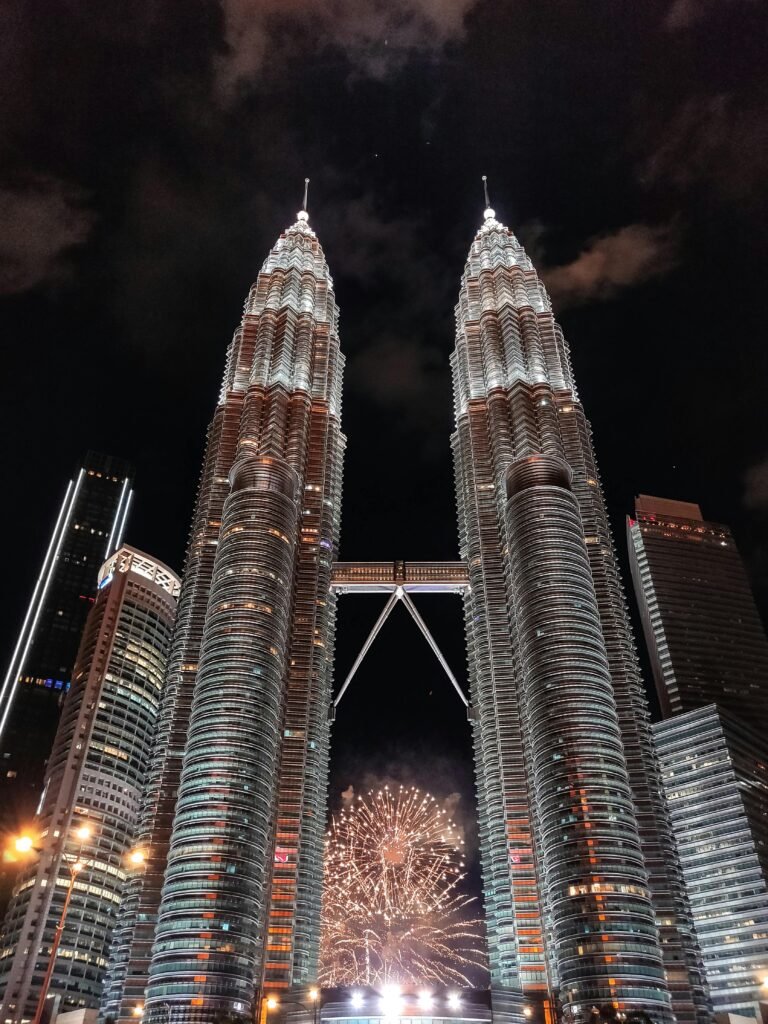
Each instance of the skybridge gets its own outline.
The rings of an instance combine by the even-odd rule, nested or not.
[[[470,588],[466,562],[427,562],[393,561],[389,562],[337,562],[333,564],[330,589],[338,595],[359,594],[387,594],[388,599],[366,640],[331,707],[330,717],[335,719],[335,711],[376,637],[398,601],[403,603],[434,653],[470,716],[469,702],[411,597],[415,594],[450,594],[463,596]]]

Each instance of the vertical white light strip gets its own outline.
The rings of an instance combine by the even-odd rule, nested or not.
[[[128,495],[119,528],[117,534],[114,547],[117,551],[121,544],[127,516],[131,503],[134,492],[131,490]]]
[[[106,548],[103,559],[107,559],[112,552],[112,543],[120,516],[127,487],[129,483],[129,478],[125,477],[120,496],[111,528]],[[119,540],[116,546],[119,546]]]
[[[0,737],[1,737],[11,709],[19,677],[32,641],[45,598],[85,471],[81,468],[75,484],[70,481],[29,607],[22,628],[0,695]],[[27,630],[27,624],[32,614],[32,623]],[[23,650],[18,653],[23,644]]]

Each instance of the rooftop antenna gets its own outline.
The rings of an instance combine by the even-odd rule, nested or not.
[[[483,174],[482,178],[484,191],[485,204],[484,217],[486,221],[491,221],[495,220],[495,212],[490,204],[487,181],[487,176]]]
[[[304,179],[304,192],[302,208],[297,215],[298,221],[307,223],[308,219],[307,204],[308,206],[308,188],[310,179],[308,177]]]

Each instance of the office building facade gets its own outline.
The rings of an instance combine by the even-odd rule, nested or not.
[[[49,991],[62,1011],[98,1008],[121,890],[128,868],[126,857],[134,839],[141,796],[155,730],[180,581],[168,567],[137,550],[123,546],[105,562],[99,574],[97,597],[87,620],[73,674],[71,690],[65,704],[48,765],[40,812],[32,824],[37,853],[21,871],[0,936],[0,1021],[32,1020],[74,864],[79,862]],[[78,830],[85,827],[90,835],[78,839]]]
[[[148,1021],[212,1020],[219,1012],[252,1016],[260,990],[279,991],[314,979],[318,956],[335,608],[330,589],[331,567],[338,544],[344,439],[340,426],[343,357],[339,351],[338,314],[325,256],[303,210],[277,241],[247,298],[243,318],[228,351],[223,384],[209,432],[159,726],[158,746],[151,766],[140,839],[150,853],[146,872],[132,884],[116,957],[122,959],[110,1004],[121,1019],[130,1019],[141,1003]]]
[[[642,495],[636,499],[635,515],[627,520],[628,543],[632,576],[661,709],[665,717],[715,703],[768,728],[768,641],[754,601],[741,557],[728,526],[703,520],[699,505]]]
[[[765,983],[768,976],[768,760],[764,757],[765,737],[725,709],[712,704],[656,724],[654,729],[673,825],[715,1011],[762,1019],[768,999]]]
[[[11,830],[25,823],[35,811],[42,785],[45,763],[55,736],[62,700],[70,685],[72,670],[86,619],[95,599],[98,572],[102,563],[121,543],[131,502],[133,470],[123,460],[89,451],[67,488],[23,622],[0,689],[0,823]]]
[[[557,993],[559,1014],[568,1021],[588,1021],[594,1005],[646,1011],[653,1020],[705,1021],[710,1012],[654,751],[648,715],[591,442],[591,431],[575,388],[568,349],[536,270],[513,233],[489,209],[469,252],[456,311],[456,345],[452,358],[456,428],[453,436],[462,556],[468,564],[470,587],[465,602],[486,914],[492,982],[542,999]]]

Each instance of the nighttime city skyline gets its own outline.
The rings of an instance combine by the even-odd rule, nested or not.
[[[505,947],[509,894],[576,868],[540,836],[522,863],[487,832],[489,820],[510,828],[522,805],[508,784],[494,794],[493,767],[514,774],[548,747],[552,724],[523,724],[519,743],[533,745],[517,765],[498,687],[511,686],[535,704],[536,642],[514,638],[534,629],[521,595],[535,585],[537,538],[526,524],[535,509],[560,517],[559,545],[577,560],[567,516],[580,516],[594,585],[623,748],[608,802],[628,785],[634,807],[622,812],[624,897],[631,916],[652,898],[664,940],[635,944],[636,962],[623,982],[638,1008],[669,1021],[667,987],[678,1021],[707,1020],[667,833],[653,790],[661,777],[648,759],[649,733],[612,565],[610,524],[653,720],[661,711],[634,597],[623,526],[638,494],[693,504],[733,533],[764,624],[768,607],[768,438],[762,406],[768,207],[765,191],[768,109],[760,42],[766,14],[753,0],[655,0],[629,11],[609,2],[449,0],[340,0],[324,9],[303,0],[211,0],[183,13],[165,2],[111,7],[94,20],[84,0],[72,0],[39,22],[13,1],[5,8],[0,46],[14,86],[0,96],[3,166],[0,182],[0,324],[5,338],[5,472],[23,512],[16,512],[0,611],[0,641],[9,661],[66,485],[87,450],[109,453],[134,468],[134,495],[124,541],[181,572],[198,492],[197,532],[208,529],[212,563],[231,466],[239,404],[222,419],[223,455],[199,477],[207,421],[242,369],[235,350],[218,393],[228,342],[248,291],[246,314],[261,317],[274,300],[265,275],[301,264],[318,238],[311,275],[312,336],[335,344],[335,296],[345,384],[333,362],[301,429],[295,399],[265,399],[272,440],[260,436],[262,467],[240,467],[235,488],[318,492],[300,532],[321,533],[334,561],[428,563],[415,603],[471,704],[470,722],[441,665],[398,600],[333,718],[329,784],[330,812],[340,809],[348,791],[399,783],[429,788],[466,834],[469,895],[484,895],[494,982],[516,983],[521,962]],[[248,875],[231,888],[273,908],[289,873],[268,851],[291,831],[272,834],[268,808],[290,818],[300,761],[313,833],[299,873],[291,971],[272,956],[274,985],[311,983],[316,955],[328,693],[337,692],[383,605],[384,597],[345,598],[304,636],[307,610],[349,592],[327,563],[315,580],[311,549],[294,563],[290,603],[277,587],[268,612],[291,626],[271,705],[286,732],[249,741],[257,787],[275,777],[256,802],[265,819]],[[227,614],[217,642],[208,597],[243,560],[232,519],[217,558],[219,577],[205,567],[182,614],[169,674],[184,709],[160,716],[154,775],[164,843],[195,843],[206,783],[193,795],[193,760],[205,763],[210,725],[185,726],[194,686],[200,708],[234,678],[194,654],[202,636],[211,649],[233,631]],[[545,899],[520,976],[544,992],[555,974],[580,986],[589,956],[568,923]],[[496,416],[490,441],[458,440],[457,482],[448,438],[473,400],[480,373],[492,408],[495,387],[507,388],[514,444]],[[545,287],[571,350],[524,336],[521,370],[512,369],[506,301],[532,307],[545,337],[546,292],[534,301],[534,279]],[[318,388],[300,338],[278,320],[276,353],[260,357],[266,387]],[[569,359],[594,436],[595,468],[587,421],[555,443],[539,407],[512,396],[517,379],[535,390],[547,377],[562,417],[575,396]],[[494,284],[506,368],[493,367],[495,341],[473,355],[473,301],[497,258],[515,272]],[[499,563],[480,571],[471,559],[473,515],[483,522],[483,488],[505,486],[510,504],[498,498]],[[184,861],[172,858],[163,905],[166,960],[182,962],[172,903],[189,907]],[[556,826],[545,785],[515,777],[542,837]],[[470,670],[459,601],[432,584],[462,557],[470,568],[454,592],[464,594]],[[742,777],[763,784],[755,746],[724,731],[721,749],[748,749]],[[509,631],[509,647],[471,638],[480,614]],[[249,708],[246,674],[242,692],[215,728],[236,729]],[[476,598],[490,579],[513,595],[489,614]],[[170,991],[161,977],[147,1007],[151,1024],[161,1024]],[[452,413],[450,357],[460,276],[474,234],[460,299]],[[186,742],[186,808],[170,831]],[[261,910],[247,910],[250,957],[261,942]],[[642,846],[652,891],[640,894],[642,863],[630,868],[632,843]],[[590,630],[572,620],[569,643],[591,650]],[[620,998],[613,978],[583,1003]],[[320,679],[310,667],[317,643],[330,651]],[[0,811],[7,832],[27,825],[5,806]],[[541,504],[540,487],[562,489],[561,504]],[[157,909],[163,868],[146,873]],[[594,709],[604,669],[592,651]],[[153,822],[144,815],[141,841],[157,848]],[[606,513],[592,505],[587,487],[603,487]],[[686,824],[665,777],[676,829]],[[717,622],[718,583],[713,582],[708,622]],[[660,981],[640,993],[631,971]],[[307,176],[309,218],[297,217]],[[480,482],[489,450],[494,484]],[[285,447],[288,469],[267,465]],[[265,564],[286,556],[277,538]],[[546,347],[545,369],[536,370],[536,345]],[[715,674],[699,689],[718,698]],[[566,764],[552,794],[574,777]],[[543,455],[535,473],[520,460]],[[719,638],[708,624],[715,666]],[[664,770],[675,775],[673,743]],[[527,300],[514,275],[526,272]],[[300,529],[289,515],[278,531]],[[137,939],[146,958],[152,935]]]

